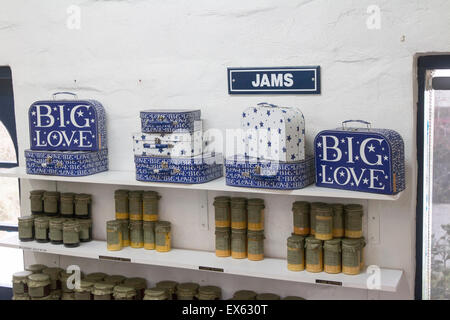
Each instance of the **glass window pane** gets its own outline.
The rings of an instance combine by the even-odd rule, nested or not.
[[[17,225],[17,218],[20,214],[19,188],[17,178],[0,177],[0,225],[5,223],[10,224]]]

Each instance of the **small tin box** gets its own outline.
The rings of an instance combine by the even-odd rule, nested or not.
[[[157,109],[153,110],[145,110],[140,112],[141,124],[141,131],[145,133],[156,133],[184,132],[192,132],[199,129],[200,124],[198,122],[201,117],[201,111],[199,110],[176,109],[172,110],[168,109]]]

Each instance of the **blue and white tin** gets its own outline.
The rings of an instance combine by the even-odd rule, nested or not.
[[[272,104],[264,103],[259,103],[257,106],[248,108],[242,113],[241,126],[243,130],[243,141],[245,145],[244,155],[261,159],[288,162],[297,162],[305,159],[305,120],[301,111],[297,108],[285,107],[280,107]]]
[[[29,174],[63,176],[73,177],[74,176],[85,176],[94,174],[108,170],[108,149],[103,149],[94,152],[72,151],[43,151],[25,150],[26,166],[26,173]]]
[[[203,154],[203,156],[182,158],[159,157],[139,156],[135,155],[136,175],[136,180],[150,182],[166,182],[171,183],[194,184],[204,183],[218,178],[223,176],[223,158],[221,154]]]
[[[284,162],[270,161],[236,155],[225,160],[226,175],[226,184],[232,186],[253,188],[276,189],[284,190],[299,189],[303,188],[313,183],[315,174],[314,165],[314,156],[308,154],[304,160],[295,162]]]
[[[30,149],[35,150],[62,151],[96,151],[107,148],[106,127],[106,116],[105,111],[100,102],[91,99],[85,100],[79,100],[75,94],[66,92],[53,93],[53,100],[47,100],[37,101],[32,104],[29,109]],[[75,100],[64,100],[56,99],[59,94],[68,94],[74,96]]]
[[[184,130],[190,132],[198,130],[198,124],[195,123],[201,119],[201,110],[176,109],[172,110],[168,109],[156,109],[154,110],[145,110],[140,112],[141,124],[141,131],[145,133],[160,133],[164,132],[167,133],[179,130]]]
[[[405,167],[404,144],[402,137],[396,131],[388,129],[379,129],[371,128],[370,123],[362,120],[346,120],[340,128],[322,131],[315,137],[316,186],[365,192],[395,195],[405,189]],[[350,122],[357,122],[366,124],[366,128],[350,128],[345,125]]]

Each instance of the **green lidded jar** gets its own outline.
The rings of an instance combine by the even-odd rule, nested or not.
[[[337,239],[328,240],[324,241],[323,249],[324,253],[324,270],[326,273],[335,274],[342,272],[342,262],[341,243],[341,239],[337,238]]]
[[[303,236],[292,234],[287,240],[287,264],[288,270],[293,271],[303,271],[305,268],[305,255],[304,251],[305,239]]]
[[[110,283],[100,282],[94,284],[94,287],[92,291],[93,296],[93,300],[112,300],[113,298],[113,290],[115,285]]]
[[[34,274],[30,271],[21,271],[13,274],[12,282],[12,286],[13,294],[16,295],[21,295],[28,294],[28,276],[32,274]]]
[[[155,226],[155,235],[156,251],[159,252],[167,252],[171,250],[171,223],[167,221],[158,221]]]
[[[248,199],[247,204],[247,215],[248,219],[247,228],[250,231],[263,231],[264,229],[264,211],[265,207],[263,199],[255,198],[251,198],[253,199]]]
[[[155,231],[156,221],[144,221],[143,224],[143,233],[144,249],[150,250],[154,250],[156,247],[156,240]]]
[[[133,248],[143,248],[144,244],[143,233],[143,222],[140,220],[130,220],[129,224],[130,232],[130,246]]]
[[[75,194],[70,192],[66,192],[68,193],[61,193],[60,196],[60,213],[62,217],[68,218],[72,218],[74,214],[74,200]]]
[[[116,219],[120,220],[125,219],[129,220],[129,207],[128,198],[129,190],[119,189],[115,190],[114,194],[115,204],[115,215]]]
[[[247,240],[248,242],[247,246],[248,260],[257,261],[263,260],[264,258],[264,241],[265,237],[264,235],[264,231],[254,231],[248,230],[247,235]]]
[[[40,216],[35,218],[34,222],[35,232],[35,240],[40,243],[45,243],[49,242],[49,218],[44,216]]]
[[[63,244],[63,223],[68,220],[64,218],[51,218],[49,221],[49,238],[52,244]]]
[[[30,296],[28,294],[25,294],[21,295],[13,295],[12,300],[31,300]]]
[[[310,234],[313,235],[315,234],[316,220],[315,218],[317,209],[318,207],[327,206],[327,204],[322,202],[314,202],[310,204]]]
[[[65,272],[67,271],[63,271],[60,273],[61,291],[64,293],[73,293],[74,291],[74,289],[69,288],[67,283],[69,278],[73,275],[75,274],[75,272],[71,273]],[[71,280],[70,285],[74,287],[75,287],[75,282],[76,280],[74,276]],[[82,272],[80,270],[80,281],[82,280],[84,276]]]
[[[65,247],[73,248],[74,247],[78,247],[80,243],[80,239],[79,235],[80,231],[80,225],[78,221],[70,220],[63,222],[63,242]]]
[[[325,206],[320,206],[316,208],[315,219],[315,238],[321,240],[329,240],[333,238],[333,211],[331,207],[327,205]]]
[[[353,275],[359,274],[361,269],[360,266],[361,261],[360,255],[361,243],[360,239],[343,238],[342,241],[342,271],[344,274]]]
[[[22,241],[30,241],[34,240],[35,235],[34,222],[34,216],[25,216],[21,217],[18,217],[18,232],[19,240]]]
[[[143,206],[143,220],[146,221],[158,221],[159,215],[159,201],[161,197],[162,196],[159,196],[157,192],[153,191],[144,191],[142,196]]]
[[[95,282],[91,281],[85,280],[80,280],[80,284],[79,288],[75,288],[74,291],[74,296],[75,300],[92,300],[93,298],[92,292],[95,284]]]
[[[78,222],[80,226],[80,230],[79,234],[80,242],[88,242],[92,240],[92,220],[90,219],[79,219]]]
[[[156,282],[156,287],[159,288],[165,289],[166,290],[168,294],[169,300],[175,300],[177,297],[177,289],[178,283],[175,281],[168,280],[164,280],[157,283]]]
[[[43,270],[42,273],[45,274],[49,275],[51,283],[50,289],[53,291],[53,290],[57,290],[61,289],[60,274],[64,271],[62,268],[56,267],[50,267]]]
[[[111,220],[106,222],[107,228],[107,250],[112,251],[117,251],[122,249],[122,234],[120,220]]]
[[[142,199],[143,191],[137,190],[133,190],[135,191],[129,191],[129,219],[132,220],[143,220],[143,204]]]
[[[249,290],[239,290],[234,293],[232,300],[255,300],[257,295],[257,293],[253,291]]]
[[[136,294],[137,296],[136,290],[132,287],[130,287],[122,285],[118,285],[114,287],[113,291],[113,295],[115,300],[136,300]]]
[[[231,229],[231,254],[232,258],[238,259],[242,259],[247,257],[247,230],[245,229]]]
[[[47,268],[47,266],[42,264],[33,264],[26,267],[25,270],[28,271],[32,272],[34,274],[38,273],[42,273],[43,270]]]
[[[146,279],[138,277],[133,277],[125,280],[123,283],[126,286],[134,288],[136,291],[136,300],[142,300],[144,296],[146,288],[147,288],[147,283]]]
[[[280,296],[272,293],[261,293],[256,296],[256,300],[280,300],[281,298]]]
[[[87,274],[84,279],[85,280],[89,282],[94,282],[94,283],[103,281],[108,275],[106,273],[100,272],[95,272],[93,273]]]
[[[306,250],[305,251],[306,271],[310,272],[314,272],[314,273],[323,271],[323,241],[317,239],[313,236],[310,236],[305,239],[305,246]]]
[[[130,245],[130,233],[129,220],[127,219],[123,219],[121,220],[117,220],[120,226],[121,234],[121,246],[122,248],[131,246]]]
[[[294,201],[292,208],[293,216],[294,234],[298,235],[305,236],[310,234],[310,206],[309,202],[303,201]]]
[[[48,215],[54,216],[58,215],[59,211],[59,205],[60,193],[55,191],[46,191],[43,193],[44,209],[44,213]]]
[[[40,273],[35,273],[37,274],[32,274],[28,276],[27,282],[28,286],[28,295],[32,298],[40,298],[45,297],[49,295],[51,290],[51,283],[50,276],[46,274]]]
[[[81,194],[76,194],[74,198],[75,208],[75,216],[78,218],[83,218],[87,219],[87,218],[91,217],[91,209],[92,197],[90,194],[80,193]]]
[[[345,227],[345,237],[350,238],[361,238],[363,235],[362,226],[363,206],[358,204],[349,204],[344,207]]]
[[[231,209],[230,204],[231,198],[226,196],[218,196],[214,198],[214,200],[213,204],[215,208],[215,226],[218,227],[230,227],[231,225]]]
[[[339,203],[334,203],[336,204],[331,204],[331,205],[333,212],[333,238],[340,238],[344,237],[345,232],[344,215],[344,205]]]
[[[197,292],[198,294],[199,285],[195,283],[182,283],[177,286],[177,296],[178,300],[194,300],[195,297],[196,299]]]
[[[364,237],[361,237],[360,240],[360,270],[362,271],[364,268],[365,263],[364,256],[364,249],[367,243],[366,242]]]
[[[231,225],[232,229],[247,229],[247,200],[246,198],[238,197],[232,197],[230,201],[231,213]]]
[[[280,300],[305,300],[307,299],[297,296],[287,296],[282,299]]]
[[[169,300],[169,295],[166,289],[156,287],[154,288],[146,289],[145,292],[145,296],[144,294],[143,300]]]
[[[121,275],[108,275],[104,278],[103,282],[105,283],[117,285],[122,284],[126,279],[126,277]]]
[[[216,256],[221,257],[227,257],[231,256],[231,229],[228,227],[216,227],[215,230],[215,252]]]
[[[63,292],[61,296],[61,300],[75,300],[75,293],[73,292]]]
[[[198,300],[220,300],[222,296],[222,292],[220,287],[214,286],[200,286],[198,290],[198,292],[197,296]]]
[[[33,215],[38,214],[43,214],[44,210],[43,200],[44,190],[32,190],[29,197],[30,199],[30,206],[31,212]]]

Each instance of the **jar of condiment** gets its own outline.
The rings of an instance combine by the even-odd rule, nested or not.
[[[94,284],[94,287],[92,291],[93,296],[93,300],[112,300],[113,298],[113,290],[115,285],[113,284],[103,282],[99,282]]]
[[[63,223],[68,220],[64,218],[51,218],[49,221],[49,237],[52,244],[63,244]]]
[[[84,279],[85,280],[88,282],[92,282],[94,283],[103,281],[108,275],[106,273],[100,272],[95,272],[93,273],[87,274]]]
[[[30,241],[34,240],[35,235],[34,232],[34,216],[25,216],[21,217],[18,217],[18,226],[19,240],[22,241]]]
[[[47,268],[47,266],[42,264],[32,264],[25,268],[26,271],[29,271],[33,273],[34,274],[38,273],[42,273],[43,270]]]
[[[22,272],[17,272],[13,274],[13,282],[12,280],[13,288],[13,294],[16,295],[21,295],[28,294],[28,283],[27,285],[28,277],[29,275],[34,274],[30,271],[20,271]]]
[[[362,271],[364,268],[365,263],[364,256],[364,249],[367,243],[366,242],[364,237],[361,237],[360,240],[360,270]]]
[[[144,191],[143,194],[143,220],[146,221],[158,221],[159,213],[159,201],[161,197],[162,196],[159,196],[157,192],[153,191]]]
[[[68,220],[63,223],[63,242],[65,247],[73,248],[74,247],[78,247],[80,243],[80,239],[79,235],[80,231],[80,225],[78,221]]]
[[[254,198],[252,199],[248,199],[247,204],[248,222],[247,227],[249,231],[263,231],[264,229],[264,211],[265,207],[263,199]]]
[[[231,229],[231,252],[232,258],[238,259],[242,259],[247,257],[247,230],[245,229]]]
[[[129,219],[132,220],[143,220],[143,206],[142,197],[143,191],[129,191]]]
[[[79,219],[78,222],[80,226],[80,232],[79,234],[80,242],[88,242],[92,240],[92,220],[90,219]]]
[[[133,248],[143,248],[144,244],[143,233],[143,222],[140,220],[130,220],[130,225],[129,223],[130,229],[130,241],[131,239],[130,246]]]
[[[362,227],[363,206],[358,204],[349,204],[344,207],[345,225],[345,237],[350,238],[361,238],[363,234]]]
[[[30,296],[28,294],[25,294],[21,295],[13,295],[12,300],[31,300]]]
[[[315,234],[316,221],[315,217],[316,215],[316,211],[318,207],[326,206],[328,204],[321,202],[314,202],[310,204],[310,234],[313,235]]]
[[[166,290],[162,288],[158,288],[156,287],[154,288],[146,289],[145,292],[145,296],[144,294],[143,300],[168,300],[169,296]]]
[[[156,287],[159,288],[166,290],[168,294],[168,298],[169,300],[173,300],[177,299],[177,289],[178,283],[174,281],[166,280],[156,283]]]
[[[155,226],[157,222],[155,221],[144,221],[143,224],[144,249],[150,250],[154,250],[156,248],[155,231]]]
[[[108,275],[104,278],[103,282],[106,283],[117,285],[122,284],[126,279],[126,277],[121,275]]]
[[[130,287],[122,285],[118,285],[114,287],[113,292],[114,300],[136,300],[136,290],[132,287]]]
[[[361,269],[360,268],[360,253],[361,243],[360,239],[354,239],[346,238],[342,240],[342,271],[344,274],[353,275],[359,274]]]
[[[331,204],[331,205],[333,212],[333,238],[340,238],[344,237],[344,230],[345,232],[344,225],[344,206],[343,204],[335,203],[336,204]]]
[[[230,227],[231,225],[231,214],[230,201],[230,197],[224,196],[218,196],[214,198],[214,202],[213,204],[215,208],[215,226],[218,227]]]
[[[155,233],[156,251],[159,252],[167,252],[171,250],[171,226],[170,222],[166,221],[158,221],[156,224],[155,229]]]
[[[128,220],[129,218],[129,209],[128,196],[129,192],[128,190],[118,189],[120,190],[115,190],[114,194],[115,202],[115,215],[116,219],[120,220],[124,219]]]
[[[221,296],[222,296],[220,287],[215,286],[200,286],[198,290],[197,299],[200,300],[220,300]]]
[[[59,205],[60,193],[55,191],[45,191],[43,195],[44,205],[44,213],[48,215],[49,216],[54,216],[58,215],[59,211]]]
[[[129,278],[127,279],[123,282],[124,286],[133,287],[136,291],[136,300],[142,300],[144,296],[146,288],[147,288],[147,283],[146,279],[137,277],[132,277],[134,278]]]
[[[254,261],[259,261],[264,259],[264,231],[254,231],[248,230],[247,237],[248,243],[247,247],[248,255],[248,259]]]
[[[293,271],[302,271],[305,269],[304,252],[305,239],[303,236],[292,234],[287,240],[287,264],[288,270]]]
[[[93,298],[92,292],[95,284],[95,282],[85,280],[81,280],[79,288],[75,288],[74,291],[74,296],[75,300],[92,300]]]
[[[317,240],[314,236],[310,236],[305,239],[305,249],[306,271],[311,272],[319,272],[323,271],[323,244],[322,240]]]
[[[305,300],[307,299],[297,296],[287,296],[282,299],[280,300]]]
[[[341,264],[342,266],[341,258],[342,254],[341,253],[341,239],[333,239],[324,241],[323,249],[324,251],[324,270],[326,273],[335,274],[342,272]]]
[[[238,197],[232,197],[231,200],[230,204],[231,208],[231,223],[232,229],[247,229],[247,200],[246,198]]]
[[[33,274],[29,275],[27,280],[28,288],[28,295],[32,298],[39,298],[47,296],[50,294],[51,286],[50,276],[46,274],[40,273],[36,273],[38,274]]]
[[[43,190],[34,190],[30,191],[30,206],[31,212],[33,215],[38,214],[43,214],[44,210],[43,203],[43,196],[45,191]]]
[[[177,286],[177,296],[178,300],[194,300],[198,292],[199,285],[195,283],[182,283]]]
[[[221,257],[227,257],[231,256],[231,229],[228,227],[216,227],[215,230],[215,250],[216,256]]]
[[[75,205],[75,216],[78,218],[82,218],[86,219],[91,217],[91,209],[92,197],[90,194],[80,193],[81,194],[76,194],[74,199]]]
[[[280,296],[272,293],[261,293],[256,296],[256,300],[280,300],[281,298]]]
[[[60,213],[62,217],[68,218],[72,218],[74,214],[74,198],[75,194],[73,193],[67,192],[69,193],[61,193],[60,196]]]
[[[249,290],[239,290],[234,293],[232,300],[255,300],[257,295],[257,293],[253,291]]]
[[[49,218],[44,216],[40,216],[35,218],[34,222],[35,230],[35,240],[40,243],[45,243],[49,242]]]
[[[73,292],[63,292],[61,296],[61,300],[75,300],[75,293]]]
[[[43,270],[42,273],[45,274],[49,275],[51,283],[51,287],[50,288],[52,291],[61,289],[60,274],[64,271],[62,268],[56,267],[50,267]]]
[[[117,251],[122,249],[122,235],[121,226],[119,220],[109,220],[111,221],[107,221],[107,249],[110,251]]]
[[[321,206],[316,208],[315,221],[316,219],[315,232],[315,238],[321,240],[329,240],[333,238],[333,209],[329,206]]]
[[[310,203],[303,201],[297,201],[293,203],[292,209],[293,213],[294,234],[304,236],[309,235],[310,231]]]
[[[121,242],[122,248],[130,246],[130,233],[129,220],[125,220],[123,219],[121,220],[117,220],[120,226],[120,228],[122,235]]]

